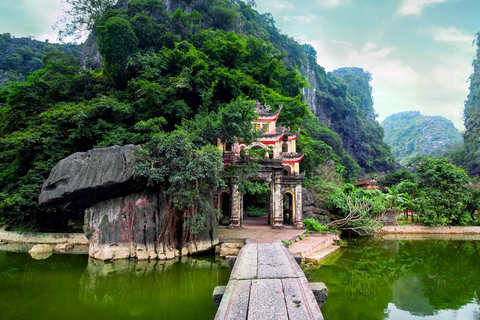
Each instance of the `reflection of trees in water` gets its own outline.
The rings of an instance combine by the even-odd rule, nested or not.
[[[323,309],[332,309],[338,315],[337,319],[352,317],[361,318],[361,309],[365,311],[365,319],[383,319],[389,302],[393,301],[397,308],[422,316],[434,314],[434,311],[449,309],[457,310],[468,303],[475,302],[477,290],[480,286],[480,277],[478,277],[478,265],[480,265],[480,242],[474,241],[386,241],[376,240],[357,240],[333,266],[323,266],[318,269],[305,270],[310,281],[324,281],[332,292]],[[336,295],[342,295],[340,299],[332,298]]]
[[[405,243],[399,250],[398,264],[406,266],[406,270],[404,270],[404,275],[420,275],[423,287],[423,291],[431,306],[436,310],[452,309],[456,310],[462,307],[462,306],[475,300],[477,291],[480,286],[480,279],[478,275],[478,267],[480,264],[480,242],[474,241],[439,241],[435,242],[427,241],[414,241]]]
[[[80,281],[80,299],[84,301],[86,306],[93,309],[100,314],[105,313],[110,317],[113,315],[150,316],[161,319],[188,319],[198,313],[198,318],[204,317],[211,318],[215,314],[216,308],[211,297],[215,286],[220,285],[225,285],[228,280],[230,270],[224,260],[185,258],[179,260],[155,261],[119,260],[111,263],[90,259],[87,268]]]
[[[428,300],[424,294],[422,282],[422,278],[419,276],[404,276],[394,281],[391,287],[393,293],[393,297],[392,301],[398,309],[404,310],[416,315],[421,316],[434,315],[434,309],[430,305]]]

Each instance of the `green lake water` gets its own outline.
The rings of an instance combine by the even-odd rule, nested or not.
[[[193,258],[183,258],[179,261],[156,261],[152,262],[122,261],[107,263],[90,259],[85,255],[77,255],[55,254],[44,260],[35,260],[25,253],[0,252],[0,320],[19,319],[76,319],[80,320],[109,319],[171,319],[188,320],[213,319],[217,310],[212,298],[214,287],[227,284],[231,270],[225,260],[216,260],[214,256],[201,256]]]
[[[329,290],[329,297],[321,310],[326,320],[352,320],[359,319],[366,320],[389,319],[401,320],[418,319],[447,320],[465,320],[480,319],[480,303],[478,294],[480,290],[480,241],[413,241],[397,240],[364,239],[360,240],[350,240],[348,248],[343,248],[325,261],[323,265],[304,269],[309,282],[324,282]]]

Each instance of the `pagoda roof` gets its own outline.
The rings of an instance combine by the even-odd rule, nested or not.
[[[270,105],[264,104],[263,105],[259,102],[257,101],[255,108],[254,114],[258,115],[259,120],[260,119],[269,118],[277,118],[280,113],[284,105],[280,105],[279,110],[275,111],[270,110],[272,109]]]
[[[289,140],[294,140],[298,137],[300,133],[300,129],[296,132],[285,132],[284,137],[284,139]]]
[[[283,159],[283,161],[299,161],[303,159],[304,155],[304,153],[291,152],[289,153],[282,153],[281,155]]]

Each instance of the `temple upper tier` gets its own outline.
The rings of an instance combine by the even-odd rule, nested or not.
[[[249,144],[239,141],[233,144],[229,142],[223,142],[219,139],[217,143],[218,147],[223,151],[225,163],[230,163],[252,152],[251,150],[265,149],[264,159],[281,159],[284,167],[284,171],[286,175],[299,175],[299,164],[305,154],[296,152],[296,143],[300,130],[296,132],[289,132],[288,129],[282,126],[275,126],[283,106],[282,104],[277,111],[272,111],[270,105],[263,105],[257,102],[255,110],[256,119],[252,121],[254,128],[263,132],[262,138]]]

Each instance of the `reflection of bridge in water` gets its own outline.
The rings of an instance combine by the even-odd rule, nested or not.
[[[320,307],[325,302],[328,292],[323,283],[309,283],[299,265],[287,248],[280,242],[272,243],[249,243],[242,248],[233,268],[228,284],[224,287],[216,287],[214,294],[214,299],[219,306],[215,319],[296,319],[323,319]]]

